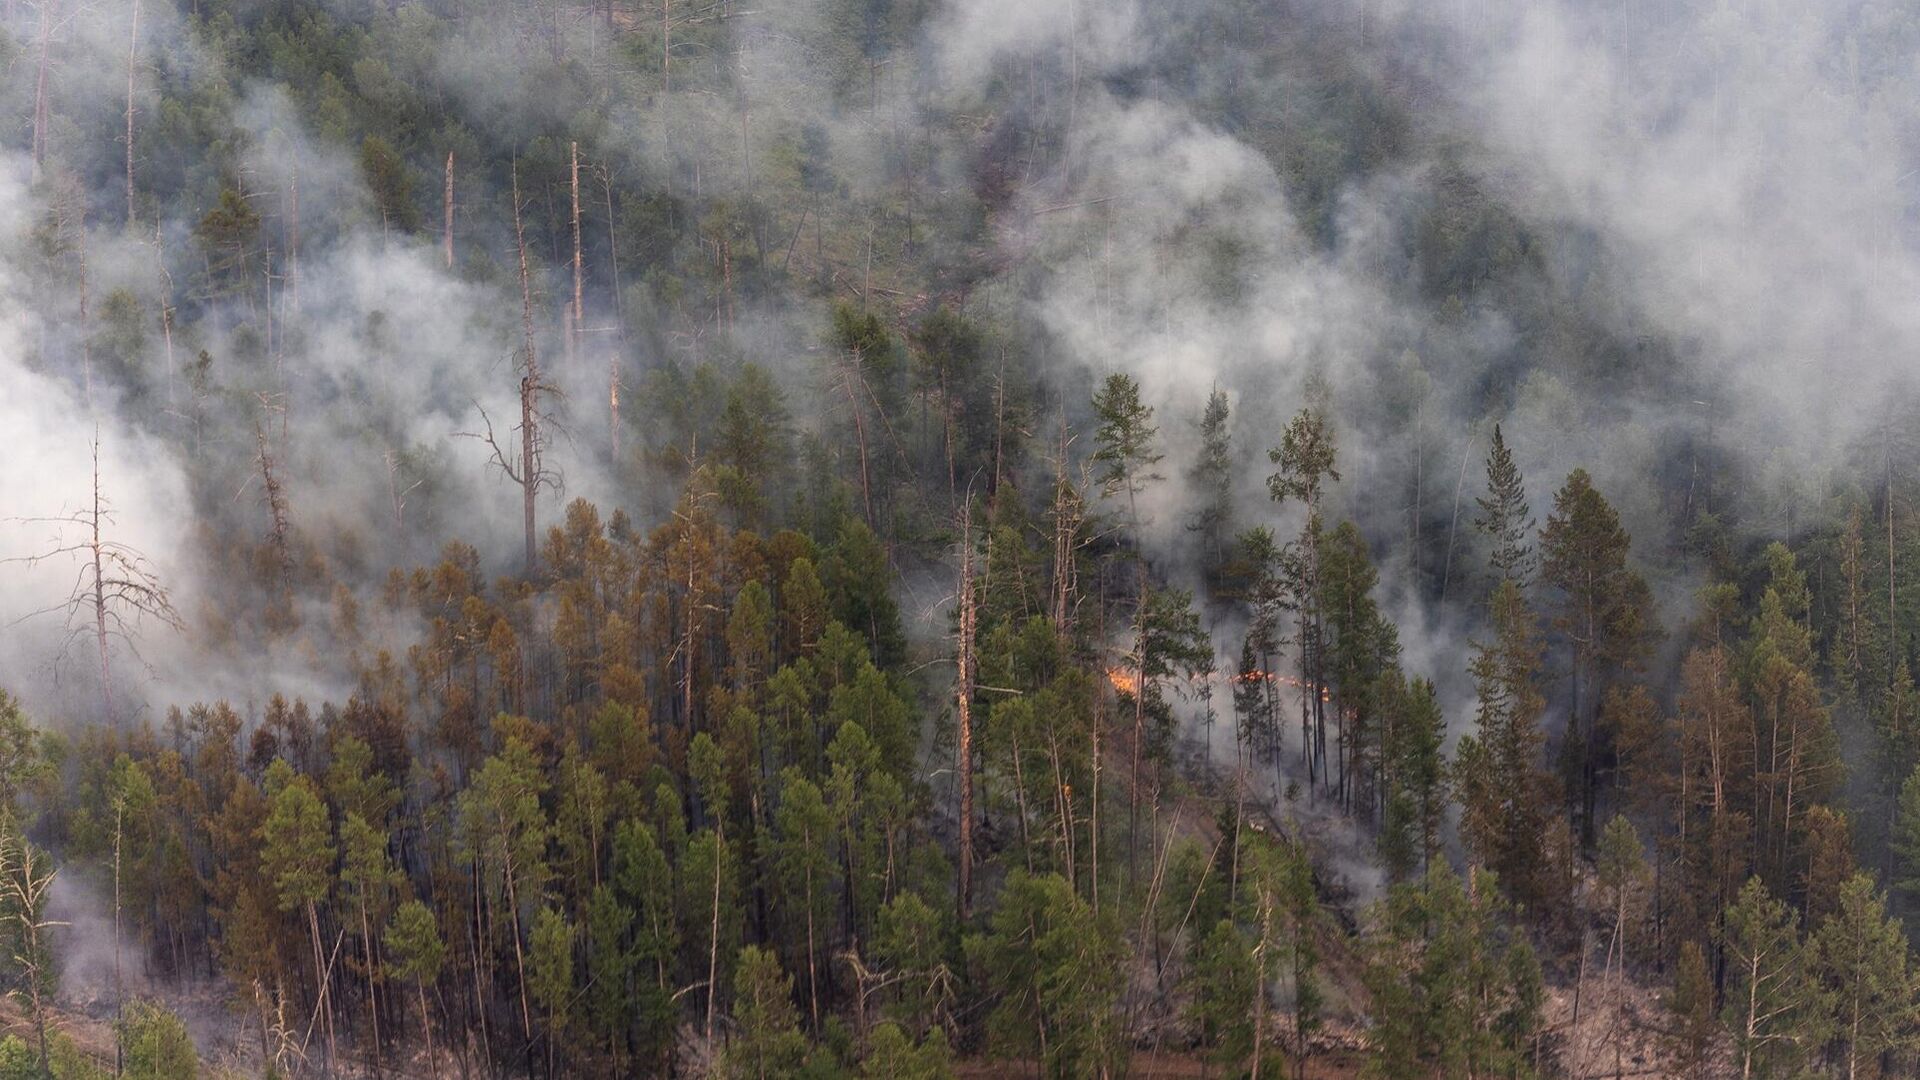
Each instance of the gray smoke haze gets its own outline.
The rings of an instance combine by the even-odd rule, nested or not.
[[[302,224],[297,310],[267,343],[252,315],[210,304],[164,355],[151,315],[195,260],[192,219],[88,229],[88,270],[95,311],[121,290],[149,314],[136,385],[172,410],[165,429],[124,420],[126,401],[84,398],[69,287],[31,268],[67,265],[34,253],[48,215],[17,149],[0,161],[0,414],[12,459],[0,475],[0,516],[51,516],[75,510],[90,486],[89,417],[101,418],[101,481],[116,505],[118,535],[150,558],[195,630],[145,639],[154,702],[287,691],[338,697],[342,674],[317,600],[297,638],[268,647],[204,638],[205,616],[224,596],[186,506],[219,506],[217,528],[264,530],[251,429],[270,432],[298,530],[329,545],[320,555],[369,585],[459,535],[505,570],[517,551],[517,494],[458,433],[512,423],[519,320],[503,176],[481,176],[465,155],[480,134],[558,161],[553,133],[582,110],[553,90],[555,72],[576,63],[604,76],[609,100],[594,168],[696,195],[750,202],[767,178],[797,173],[807,126],[819,129],[847,195],[883,198],[904,155],[929,191],[960,205],[1004,131],[983,113],[996,92],[1024,119],[1030,144],[999,155],[1008,194],[981,240],[998,270],[969,290],[969,310],[1010,322],[1075,421],[1105,371],[1134,373],[1158,411],[1170,478],[1148,495],[1149,548],[1170,578],[1186,582],[1194,423],[1213,386],[1231,395],[1245,525],[1299,526],[1265,499],[1266,451],[1315,378],[1331,388],[1343,449],[1329,517],[1354,516],[1383,552],[1382,604],[1399,624],[1408,670],[1438,678],[1452,723],[1469,716],[1464,671],[1479,550],[1468,527],[1491,422],[1504,422],[1544,521],[1552,490],[1571,467],[1588,467],[1644,547],[1669,545],[1673,507],[1653,477],[1681,446],[1712,442],[1738,459],[1770,498],[1762,532],[1817,518],[1828,474],[1885,422],[1885,392],[1911,371],[1920,331],[1920,256],[1913,238],[1915,92],[1910,30],[1867,4],[1528,3],[1300,5],[1286,14],[1285,64],[1204,40],[1208,4],[1177,13],[1131,0],[1044,4],[998,0],[941,5],[922,36],[858,58],[822,3],[779,5],[742,22],[740,60],[689,46],[674,77],[728,88],[661,97],[645,89],[631,43],[580,8],[518,3],[450,30],[412,5],[396,12],[405,45],[355,61],[360,89],[429,92],[461,106],[435,137],[458,153],[460,268],[444,270],[433,237],[380,228],[352,145],[275,85],[233,83],[159,3],[142,6],[142,130],[158,73],[212,88],[227,160],[172,164],[211,207],[224,169],[243,179],[264,234],[283,247],[296,178]],[[662,316],[676,301],[644,274],[588,296],[589,323],[625,318],[630,376],[670,355],[748,357],[771,369],[814,417],[825,302],[808,296],[755,299],[700,343],[668,343]],[[1276,140],[1270,116],[1221,117],[1217,101],[1248,86],[1292,120],[1346,104],[1302,98],[1309,51],[1347,83],[1414,106],[1393,151],[1304,206],[1298,196],[1314,142]],[[1523,217],[1532,277],[1496,301],[1449,308],[1411,250],[1433,202],[1464,176]],[[62,32],[53,150],[88,176],[115,177],[116,146],[77,145],[78,131],[111,128],[123,103],[129,2],[84,7]],[[82,713],[93,696],[85,656],[50,679],[59,625],[15,620],[61,599],[75,566],[0,567],[0,673],[44,713]],[[666,498],[602,453],[602,359],[554,369],[567,431],[551,450],[566,492],[541,499],[546,521],[573,495],[656,512]],[[829,220],[763,239],[806,258],[804,232],[864,236],[883,259],[906,248],[906,230],[828,206]],[[564,252],[535,251],[542,354],[557,361]],[[1675,370],[1661,386],[1610,385],[1606,374],[1621,348],[1655,349]],[[31,102],[30,14],[9,25],[7,102]],[[1537,309],[1578,306],[1594,334],[1553,334],[1518,322],[1516,297]],[[209,481],[190,491],[183,430],[199,409],[218,438],[192,451]],[[0,556],[42,550],[47,534],[8,525]],[[1677,579],[1659,587],[1669,626],[1683,615],[1691,589]],[[403,525],[393,520],[388,455],[413,494]],[[411,627],[375,627],[369,647],[402,647]],[[213,389],[194,390],[187,369],[206,350]],[[529,191],[530,214],[552,216],[552,185]],[[844,264],[830,285],[843,294],[866,286]]]

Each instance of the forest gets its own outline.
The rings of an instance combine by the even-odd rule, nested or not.
[[[1295,0],[0,0],[0,1079],[105,1077],[1358,1078],[1896,1077],[1920,1071],[1920,333],[1920,13],[1870,2]]]

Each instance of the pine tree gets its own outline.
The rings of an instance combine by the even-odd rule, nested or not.
[[[550,873],[546,850],[552,830],[540,801],[549,785],[529,743],[518,734],[506,735],[500,752],[487,759],[457,802],[458,828],[456,855],[465,863],[480,868],[474,885],[504,899],[515,964],[522,1031],[530,1046],[534,1036],[523,931],[522,904],[530,904],[541,894]]]
[[[1379,578],[1366,543],[1357,526],[1343,521],[1327,538],[1322,558],[1321,593],[1316,604],[1325,616],[1326,673],[1339,730],[1336,742],[1336,794],[1344,809],[1372,818],[1381,756],[1383,710],[1379,692],[1381,680],[1397,660],[1400,649],[1396,627],[1381,615],[1372,594]]]
[[[1096,431],[1097,448],[1093,456],[1094,478],[1106,498],[1124,495],[1128,505],[1129,527],[1137,534],[1141,523],[1136,498],[1148,484],[1161,478],[1154,470],[1165,456],[1157,447],[1158,429],[1152,424],[1153,408],[1141,402],[1139,385],[1129,376],[1117,372],[1108,376],[1092,402],[1098,425]]]
[[[773,953],[751,944],[740,950],[736,966],[736,988],[734,1009],[735,1035],[724,1055],[727,1075],[742,1080],[763,1080],[794,1075],[807,1053],[806,1039],[800,1033],[792,996],[792,979],[783,971]]]
[[[1596,854],[1596,876],[1611,925],[1607,961],[1607,973],[1611,976],[1615,970],[1624,970],[1631,942],[1628,936],[1629,910],[1648,873],[1641,841],[1632,824],[1623,815],[1616,815],[1602,831]]]
[[[1493,640],[1474,644],[1475,656],[1471,668],[1479,698],[1475,732],[1462,738],[1456,750],[1453,783],[1461,805],[1461,835],[1477,863],[1490,869],[1515,898],[1530,907],[1539,907],[1550,894],[1545,838],[1554,794],[1552,779],[1539,765],[1543,737],[1537,726],[1544,702],[1536,683],[1541,653],[1532,617],[1515,582],[1508,580],[1496,587],[1492,603]]]
[[[1569,796],[1575,798],[1582,838],[1591,841],[1600,753],[1595,712],[1608,679],[1639,668],[1651,637],[1650,593],[1644,579],[1627,564],[1630,538],[1620,524],[1617,512],[1593,486],[1586,472],[1576,468],[1555,496],[1554,510],[1540,536],[1544,558],[1540,576],[1557,598],[1551,625],[1571,646],[1569,733],[1563,745]]]
[[[328,1035],[328,1062],[337,1061],[332,1043],[332,1011],[328,993],[327,966],[320,930],[318,908],[330,891],[335,850],[326,808],[308,777],[295,775],[283,759],[276,759],[266,776],[272,809],[259,828],[262,870],[272,884],[280,911],[304,911],[311,940],[315,994],[322,1023]]]
[[[1396,668],[1382,678],[1387,720],[1383,743],[1383,768],[1382,825],[1375,844],[1391,881],[1399,881],[1424,873],[1439,849],[1447,802],[1447,780],[1442,748],[1445,737],[1445,723],[1432,681],[1419,678],[1408,683]]]
[[[1257,993],[1257,974],[1250,944],[1231,919],[1223,919],[1199,943],[1188,976],[1191,987],[1190,1017],[1199,1031],[1199,1040],[1208,1060],[1217,1066],[1233,1070],[1246,1061],[1253,1050],[1253,1015],[1247,1006]]]
[[[1537,958],[1523,937],[1511,933],[1503,923],[1497,891],[1477,873],[1469,889],[1443,861],[1436,861],[1422,881],[1394,886],[1371,912],[1361,945],[1365,965],[1362,978],[1372,997],[1374,1053],[1368,1062],[1368,1074],[1383,1078],[1423,1075],[1464,1076],[1526,1076],[1541,1027],[1545,990]]]
[[[943,1030],[939,1028],[932,1029],[917,1048],[898,1024],[883,1022],[875,1026],[869,1037],[869,1049],[862,1063],[860,1076],[868,1080],[952,1080],[951,1050]]]
[[[1688,940],[1681,944],[1675,971],[1674,985],[1662,1000],[1669,1016],[1669,1040],[1681,1080],[1704,1080],[1712,1041],[1720,1028],[1714,1014],[1714,987],[1700,941]]]
[[[1913,904],[1920,905],[1920,765],[1904,781],[1900,791],[1891,846],[1897,857],[1893,880],[1895,890],[1910,897]]]
[[[1504,440],[1501,427],[1496,423],[1486,464],[1487,495],[1475,498],[1480,511],[1474,522],[1476,528],[1486,536],[1490,545],[1489,564],[1497,586],[1502,581],[1512,581],[1524,590],[1531,582],[1539,564],[1531,543],[1535,528],[1522,477]]]
[[[535,918],[528,942],[527,961],[529,989],[534,1001],[544,1012],[547,1048],[547,1073],[552,1077],[561,1059],[560,1044],[571,1021],[571,1007],[574,995],[573,926],[561,912],[551,907],[543,907]]]
[[[1308,768],[1309,786],[1328,783],[1327,767],[1325,635],[1319,601],[1322,595],[1321,560],[1325,534],[1320,509],[1325,483],[1341,479],[1335,466],[1337,453],[1335,433],[1323,409],[1317,403],[1301,410],[1287,426],[1280,445],[1269,450],[1269,461],[1279,468],[1268,479],[1269,496],[1274,502],[1299,501],[1307,512],[1300,536],[1286,548],[1278,562],[1282,582],[1297,620],[1296,640],[1306,692],[1303,704],[1303,752]]]
[[[1915,1035],[1916,993],[1920,988],[1909,965],[1908,944],[1899,922],[1885,913],[1883,900],[1866,874],[1854,874],[1840,888],[1838,906],[1832,915],[1816,928],[1809,943],[1812,971],[1824,995],[1835,1037],[1841,1045],[1845,1077],[1853,1080],[1888,1050],[1912,1044]]]
[[[780,908],[791,925],[802,933],[806,985],[811,1023],[817,1028],[821,1018],[820,966],[822,941],[829,916],[828,905],[832,869],[832,817],[818,786],[806,779],[797,768],[789,767],[782,775],[780,806],[775,815],[775,837],[770,854],[775,868]]]
[[[1758,877],[1750,878],[1724,916],[1723,943],[1726,956],[1727,982],[1723,1020],[1731,1031],[1742,1079],[1789,1074],[1804,1054],[1818,1021],[1818,1002],[1806,970],[1805,953],[1791,908],[1771,895]]]
[[[1132,699],[1133,723],[1130,782],[1129,871],[1133,869],[1141,794],[1143,760],[1151,749],[1156,760],[1170,737],[1173,720],[1162,690],[1177,678],[1189,683],[1213,659],[1210,644],[1192,604],[1192,595],[1184,590],[1143,588],[1140,607],[1136,610],[1132,650],[1128,658],[1133,671]],[[1147,723],[1150,715],[1156,721],[1151,731]]]
[[[1187,524],[1187,529],[1197,535],[1203,547],[1202,565],[1204,573],[1217,576],[1225,565],[1229,539],[1233,535],[1234,499],[1233,467],[1228,399],[1225,392],[1216,388],[1210,394],[1199,425],[1200,448],[1188,475],[1196,505]]]
[[[1018,869],[1009,874],[992,917],[990,932],[968,941],[969,958],[995,1004],[986,1020],[990,1046],[1000,1053],[1036,1055],[1050,1076],[1096,1075],[1114,1070],[1124,1050],[1117,1007],[1124,951],[1115,929],[1057,874],[1029,875]]]
[[[200,1075],[199,1062],[193,1041],[184,1023],[171,1011],[157,1001],[141,1000],[132,1003],[116,1026],[122,1065],[121,1076],[130,1080],[193,1080]]]
[[[340,825],[341,866],[340,877],[343,893],[349,896],[359,923],[362,973],[366,980],[368,1014],[375,1058],[377,1062],[380,1042],[380,1016],[375,989],[381,980],[375,956],[374,927],[381,925],[390,893],[404,881],[404,876],[394,869],[388,851],[388,836],[368,824],[357,814],[349,813]]]
[[[433,912],[419,900],[408,900],[397,908],[383,935],[390,973],[414,984],[430,1069],[437,1068],[433,1052],[432,1027],[428,1006],[427,987],[437,984],[445,955],[445,947]]]
[[[633,912],[631,954],[635,1003],[630,1016],[638,1030],[636,1049],[645,1057],[668,1053],[673,1022],[674,966],[680,943],[673,872],[651,826],[644,821],[628,820],[616,827],[611,880],[620,906]]]
[[[585,979],[586,1019],[591,1031],[605,1041],[608,1050],[616,1064],[623,1060],[631,1018],[636,1010],[632,985],[636,962],[631,940],[634,926],[634,912],[619,902],[612,886],[604,883],[594,889],[588,901],[585,920],[586,962]]]

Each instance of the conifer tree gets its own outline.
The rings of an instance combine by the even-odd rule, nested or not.
[[[1321,556],[1325,534],[1320,509],[1325,483],[1341,479],[1336,467],[1336,438],[1328,417],[1318,403],[1303,409],[1289,422],[1280,445],[1269,450],[1269,461],[1278,468],[1268,479],[1269,496],[1274,502],[1299,501],[1307,515],[1299,536],[1277,561],[1297,622],[1296,640],[1306,692],[1303,699],[1303,752],[1308,768],[1310,790],[1315,782],[1327,784],[1325,697],[1326,673],[1323,619],[1319,604],[1321,596]]]
[[[1597,491],[1585,471],[1576,468],[1555,496],[1554,510],[1541,534],[1543,582],[1553,590],[1552,626],[1571,646],[1569,737],[1562,743],[1569,797],[1574,799],[1583,839],[1591,842],[1600,749],[1597,742],[1597,706],[1610,676],[1638,669],[1651,637],[1650,594],[1644,579],[1627,562],[1630,540],[1611,504]]]
[[[741,949],[735,966],[737,983],[734,1008],[735,1036],[724,1055],[728,1075],[739,1080],[762,1080],[795,1075],[807,1053],[806,1040],[800,1033],[792,996],[792,979],[782,970],[775,954],[750,944]]]
[[[1699,941],[1689,940],[1681,944],[1675,971],[1674,985],[1662,1000],[1669,1018],[1669,1043],[1681,1080],[1701,1080],[1705,1075],[1711,1043],[1719,1029],[1714,1013],[1714,988],[1703,949]]]
[[[782,774],[780,806],[775,815],[775,837],[771,853],[778,885],[778,905],[797,928],[803,929],[805,982],[811,1022],[817,1029],[821,1016],[820,968],[822,939],[828,918],[827,903],[832,871],[832,817],[819,788],[792,766]]]
[[[543,907],[536,917],[529,936],[527,964],[529,989],[535,1003],[544,1013],[547,1049],[547,1073],[552,1077],[561,1060],[560,1044],[571,1019],[574,978],[573,950],[574,928],[561,912],[551,907]]]
[[[674,873],[651,825],[644,821],[628,820],[616,827],[613,848],[612,884],[619,904],[633,912],[631,954],[635,1003],[630,1017],[639,1030],[636,1049],[644,1056],[663,1055],[668,1051],[673,1020],[674,967],[682,938],[677,918]]]
[[[1723,1019],[1732,1034],[1741,1079],[1788,1074],[1802,1058],[1818,1025],[1818,1000],[1806,969],[1805,952],[1792,909],[1771,895],[1758,877],[1750,878],[1725,913],[1723,929],[1727,974]]]
[[[987,1019],[989,1042],[998,1052],[1036,1055],[1047,1072],[1053,1075],[1096,1075],[1114,1070],[1124,1050],[1116,1008],[1119,992],[1119,965],[1124,955],[1116,932],[1058,874],[1029,875],[1017,869],[1008,876],[986,935],[969,940],[969,955],[995,1005]]]
[[[1537,726],[1544,702],[1537,685],[1540,649],[1532,617],[1515,582],[1508,580],[1497,586],[1492,603],[1493,639],[1476,645],[1471,669],[1479,697],[1474,733],[1463,737],[1456,750],[1453,783],[1461,805],[1461,835],[1474,859],[1491,870],[1514,897],[1533,908],[1548,896],[1548,868],[1544,840],[1554,793],[1551,779],[1539,762],[1543,737]]]
[[[266,777],[272,807],[259,828],[262,870],[271,882],[280,911],[303,911],[308,926],[312,954],[315,995],[322,1023],[328,1035],[328,1062],[337,1061],[333,1044],[332,1010],[328,995],[327,964],[320,930],[319,907],[330,891],[333,864],[336,854],[326,808],[308,777],[295,775],[283,759],[276,759]]]
[[[1137,535],[1140,525],[1137,498],[1149,483],[1162,479],[1154,470],[1164,457],[1157,444],[1159,430],[1153,423],[1153,408],[1142,402],[1138,383],[1123,372],[1109,375],[1091,402],[1099,425],[1096,430],[1097,447],[1093,457],[1094,477],[1105,497],[1125,496],[1131,530]]]
[[[594,889],[588,901],[585,922],[585,977],[586,1019],[591,1031],[605,1041],[608,1052],[616,1064],[624,1060],[628,1031],[636,1007],[632,990],[636,963],[632,942],[634,918],[632,910],[619,902],[612,886],[604,883]]]
[[[1187,524],[1188,530],[1196,534],[1203,548],[1202,567],[1209,574],[1218,574],[1226,562],[1228,542],[1233,533],[1234,490],[1231,433],[1228,426],[1230,413],[1227,394],[1216,387],[1210,394],[1199,425],[1200,449],[1187,475],[1196,504]]]
[[[1208,1060],[1216,1066],[1233,1070],[1246,1061],[1253,1050],[1254,1013],[1247,1007],[1258,991],[1257,973],[1250,943],[1231,919],[1223,918],[1199,943],[1188,975],[1193,988],[1189,1015],[1199,1031],[1199,1040]]]
[[[1891,1048],[1912,1046],[1915,1034],[1917,984],[1909,963],[1908,944],[1899,922],[1885,913],[1883,900],[1866,874],[1854,874],[1840,887],[1838,905],[1832,915],[1816,928],[1809,943],[1812,971],[1819,984],[1848,1080],[1853,1080]]]
[[[1442,753],[1446,725],[1431,680],[1416,679],[1408,683],[1396,668],[1381,678],[1387,720],[1383,739],[1382,820],[1376,844],[1390,880],[1399,881],[1424,873],[1439,849],[1447,802],[1447,775]]]
[[[862,1062],[860,1075],[866,1080],[953,1080],[951,1049],[943,1029],[935,1028],[929,1031],[919,1046],[914,1045],[900,1026],[891,1022],[883,1022],[875,1027],[870,1035],[867,1056]]]
[[[1530,510],[1523,479],[1504,440],[1501,427],[1496,423],[1486,464],[1487,494],[1475,499],[1480,510],[1474,522],[1476,528],[1487,537],[1490,546],[1489,563],[1496,585],[1503,581],[1512,581],[1523,589],[1530,585],[1539,562],[1531,544],[1536,524]]]
[[[427,988],[437,983],[445,956],[445,947],[433,912],[422,901],[411,899],[397,907],[383,935],[383,941],[389,960],[389,969],[393,975],[414,984],[430,1069],[436,1069],[432,1039],[432,1025],[428,1007]]]

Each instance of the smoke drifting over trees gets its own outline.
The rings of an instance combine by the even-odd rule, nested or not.
[[[1917,1064],[1903,919],[1919,919],[1920,439],[1912,429],[1920,339],[1920,20],[1894,5],[1534,2],[707,0],[16,0],[0,18],[0,538],[0,935],[26,960],[0,970],[29,1012],[19,1053],[63,1077],[105,1054],[190,1064],[186,1036],[241,1070],[946,1076],[954,1058],[1017,1060],[1076,1077],[1187,1056],[1256,1075],[1282,1067],[1590,1075],[1630,1037],[1652,1070],[1894,1074]],[[119,1033],[46,1037],[46,1016],[105,1002]],[[211,984],[230,1005],[205,1014],[185,994]]]

